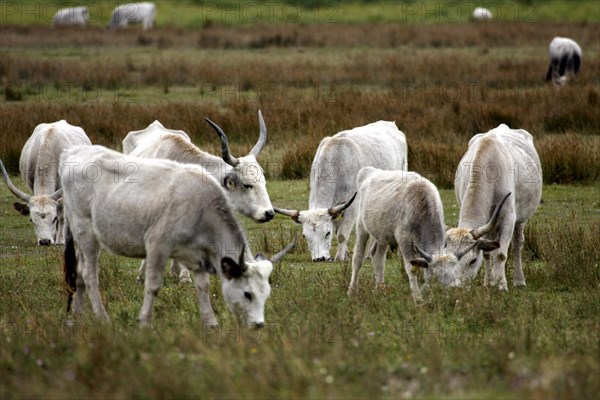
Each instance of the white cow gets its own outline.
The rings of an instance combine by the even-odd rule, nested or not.
[[[352,294],[358,287],[358,274],[362,265],[369,237],[374,238],[377,250],[372,254],[377,286],[384,284],[384,265],[388,246],[398,249],[398,254],[403,260],[405,270],[408,276],[412,294],[416,301],[421,299],[421,291],[418,284],[417,272],[420,268],[424,269],[425,283],[434,278],[445,286],[460,286],[463,282],[462,270],[459,262],[476,244],[490,249],[499,247],[499,243],[481,239],[470,247],[447,252],[445,248],[445,228],[442,201],[435,185],[415,172],[395,171],[386,171],[366,166],[358,173],[357,182],[359,195],[356,228],[357,237],[352,261],[353,271],[348,293]]]
[[[85,27],[89,21],[88,8],[87,6],[79,6],[77,7],[72,7],[60,9],[57,11],[53,18],[52,26],[74,26],[72,25],[78,26]]]
[[[308,243],[313,261],[330,261],[330,248],[333,234],[337,234],[338,247],[335,260],[345,260],[347,249],[347,243],[356,219],[357,207],[351,205],[357,190],[356,177],[361,168],[370,166],[386,170],[407,170],[407,147],[404,134],[397,128],[395,122],[379,121],[364,126],[341,132],[331,137],[324,138],[319,145],[311,168],[309,209],[303,211],[275,208],[276,212],[289,216],[296,222],[302,224],[303,233]]]
[[[514,286],[525,286],[525,281],[521,261],[521,253],[524,242],[524,226],[537,209],[541,198],[542,184],[542,172],[539,158],[533,143],[533,138],[527,131],[520,129],[512,129],[502,124],[488,132],[475,135],[469,142],[469,148],[461,160],[456,173],[455,190],[458,202],[461,206],[458,227],[447,230],[447,247],[451,251],[460,247],[469,246],[481,238],[486,238],[499,241],[501,247],[493,252],[477,251],[467,265],[463,265],[464,273],[471,278],[475,278],[484,257],[486,266],[484,281],[486,285],[496,285],[502,290],[507,290],[505,267],[509,246],[512,239],[514,269],[513,282]],[[495,207],[507,193],[512,193],[501,210],[498,221],[486,223]]]
[[[167,129],[159,121],[155,121],[143,130],[130,132],[123,141],[123,153],[135,156],[153,158],[169,159],[183,163],[197,164],[203,167],[213,175],[223,186],[236,211],[258,222],[267,222],[273,218],[274,213],[266,187],[266,183],[263,170],[256,159],[266,143],[267,133],[262,113],[259,111],[258,115],[260,128],[259,138],[257,143],[247,156],[236,158],[231,156],[226,135],[215,123],[207,119],[208,123],[215,129],[220,138],[222,146],[222,157],[218,157],[201,150],[192,143],[190,138],[184,131]],[[179,276],[181,281],[190,281],[187,270],[174,262],[172,266],[172,273]],[[142,262],[138,275],[138,282],[143,281],[144,271],[144,262]]]
[[[559,86],[563,85],[571,78],[576,76],[579,72],[581,65],[582,51],[579,45],[573,40],[569,38],[559,37],[555,37],[549,45],[549,55],[550,61],[546,77],[547,82],[552,80],[555,85]]]
[[[21,153],[20,162],[20,171],[22,180],[32,191],[34,195],[29,195],[17,188],[10,180],[4,166],[0,161],[3,177],[11,192],[26,203],[14,202],[14,208],[25,216],[29,216],[32,223],[33,223],[38,245],[64,244],[62,216],[62,205],[60,200],[62,193],[59,176],[59,158],[62,151],[76,145],[91,145],[90,141],[82,128],[71,125],[64,120],[56,122],[39,124],[25,144]]]
[[[117,6],[113,11],[109,25],[109,29],[113,29],[127,26],[134,23],[141,23],[144,30],[147,30],[154,27],[154,23],[156,11],[156,7],[154,3],[148,2],[143,2],[139,3],[130,3]]]
[[[94,313],[100,318],[108,321],[109,317],[101,301],[98,289],[98,258],[101,246],[123,257],[146,258],[145,296],[139,319],[142,326],[150,323],[153,302],[163,283],[164,266],[168,258],[173,258],[192,270],[199,297],[201,317],[205,325],[216,326],[217,322],[210,303],[209,288],[209,273],[216,273],[221,280],[223,295],[229,308],[248,324],[259,327],[264,325],[264,305],[270,294],[269,276],[273,265],[269,260],[246,261],[244,257],[247,244],[244,234],[219,183],[202,168],[196,165],[186,165],[168,160],[149,159],[127,156],[100,146],[74,147],[64,152],[61,158],[61,180],[63,187],[66,230],[65,277],[68,285],[75,294],[73,310],[76,314],[83,310],[84,292],[88,291]],[[73,239],[79,243],[77,269]],[[130,165],[136,165],[135,174],[131,173]],[[93,169],[95,179],[89,179]]]
[[[478,21],[492,21],[493,19],[493,13],[488,8],[480,7],[476,7],[473,11],[473,20]]]
[[[208,123],[213,127],[219,136],[222,146],[222,156],[219,157],[203,151],[193,144],[187,134],[183,131],[167,129],[159,122],[155,121],[143,130],[129,132],[123,141],[123,153],[139,157],[171,159],[182,163],[199,165],[214,176],[223,186],[236,211],[258,222],[266,222],[271,220],[274,216],[273,208],[266,187],[266,182],[263,170],[257,160],[258,156],[266,143],[267,137],[266,126],[260,110],[258,114],[260,129],[259,140],[247,156],[236,158],[231,155],[226,135],[218,125],[207,119]]]

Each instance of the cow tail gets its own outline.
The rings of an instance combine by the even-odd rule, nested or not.
[[[68,295],[67,312],[70,311],[74,293],[76,292],[77,269],[77,261],[73,236],[67,219],[65,217],[65,248],[62,262],[65,279],[65,289]]]

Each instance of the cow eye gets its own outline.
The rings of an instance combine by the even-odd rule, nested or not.
[[[248,298],[248,301],[252,301],[253,295],[252,297],[252,293],[248,292],[244,292],[244,295],[247,300]]]
[[[472,260],[468,263],[471,265],[473,265],[476,261],[477,259],[476,258]]]
[[[55,223],[59,220],[57,219],[59,218],[55,217],[54,216],[53,223]]]
[[[331,232],[329,231],[328,231],[325,236],[326,238],[329,237],[329,236]]]
[[[244,184],[244,187],[247,189],[252,189],[253,187],[253,186],[248,184]]]

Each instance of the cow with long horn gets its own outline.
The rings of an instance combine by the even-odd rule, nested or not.
[[[359,274],[370,237],[375,240],[375,249],[373,257],[376,285],[383,285],[386,254],[389,246],[397,248],[398,254],[402,259],[413,297],[417,300],[421,299],[421,290],[418,283],[418,271],[423,269],[425,281],[436,281],[445,286],[461,286],[465,280],[461,266],[469,252],[476,246],[493,249],[498,247],[500,243],[482,239],[465,248],[448,250],[445,247],[445,228],[442,202],[438,191],[434,184],[415,172],[395,171],[385,171],[367,166],[359,172],[357,179],[359,195],[356,228],[357,235],[352,262],[352,276],[348,291],[349,296],[357,290]],[[497,218],[498,210],[490,222],[492,226]],[[502,209],[502,203],[497,206],[497,210]]]
[[[303,234],[308,244],[313,262],[331,261],[330,251],[333,235],[337,237],[338,247],[335,260],[345,261],[347,250],[347,243],[356,219],[357,207],[352,203],[357,190],[356,177],[361,168],[370,166],[386,170],[407,170],[407,148],[405,136],[397,127],[394,122],[379,121],[364,126],[340,132],[333,136],[324,138],[319,145],[311,168],[309,206],[308,210],[301,211],[279,208],[275,208],[275,212],[291,217],[293,221],[302,225]]]
[[[260,130],[258,141],[246,156],[236,158],[231,153],[226,135],[216,123],[208,119],[205,121],[216,131],[221,143],[221,156],[217,156],[201,150],[193,144],[190,138],[184,131],[165,128],[159,121],[155,121],[143,130],[129,132],[123,141],[123,152],[129,155],[146,158],[167,159],[186,164],[195,164],[201,166],[222,185],[235,211],[258,222],[268,222],[275,216],[267,190],[264,172],[257,160],[267,141],[267,129],[260,109],[258,116]],[[181,280],[190,280],[189,276],[185,270],[174,264],[173,273],[180,273]],[[142,263],[138,276],[139,281],[143,280],[144,274],[144,263]]]
[[[43,123],[38,125],[23,147],[20,159],[20,170],[22,181],[33,191],[31,196],[15,186],[11,181],[3,163],[0,160],[0,165],[3,177],[10,191],[25,203],[15,202],[13,207],[21,214],[29,217],[34,226],[38,246],[45,246],[64,243],[62,208],[62,190],[58,173],[60,155],[62,151],[76,145],[91,145],[90,141],[82,128],[68,124],[65,120],[52,123]]]
[[[484,285],[498,286],[500,290],[508,290],[505,272],[505,267],[509,246],[512,241],[514,270],[513,286],[525,286],[525,280],[522,267],[521,254],[524,243],[524,231],[526,223],[532,216],[540,203],[542,187],[542,172],[539,158],[533,143],[533,137],[527,131],[520,129],[512,129],[502,124],[488,132],[476,135],[470,140],[468,149],[460,162],[456,173],[455,190],[458,202],[461,206],[458,227],[447,230],[447,247],[449,251],[473,246],[473,250],[462,265],[464,275],[474,279],[485,258],[485,267]],[[500,242],[500,247],[492,251],[474,243],[483,243],[486,239]],[[498,208],[496,204],[505,204]],[[512,193],[511,197],[505,194]]]

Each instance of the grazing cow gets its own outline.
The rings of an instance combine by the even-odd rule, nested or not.
[[[358,276],[364,257],[368,239],[372,237],[376,244],[373,260],[377,286],[384,284],[384,266],[388,245],[398,249],[398,254],[402,257],[405,270],[408,276],[412,294],[415,300],[421,299],[421,293],[417,279],[418,268],[423,268],[426,283],[434,278],[445,286],[460,286],[463,280],[462,271],[459,267],[461,260],[472,248],[455,249],[451,252],[445,252],[445,228],[442,201],[435,185],[415,172],[395,171],[385,171],[370,167],[361,168],[357,178],[358,192],[358,213],[356,225],[356,242],[352,261],[353,271],[348,293],[352,294],[358,287]],[[479,245],[497,249],[499,243],[479,239]]]
[[[87,6],[80,6],[76,7],[63,8],[57,11],[53,19],[52,26],[78,26],[85,27],[89,21],[88,8]]]
[[[62,204],[60,200],[62,193],[59,176],[59,158],[62,151],[76,145],[91,145],[90,141],[82,128],[71,125],[64,120],[56,122],[39,124],[25,144],[20,157],[20,168],[21,178],[32,191],[34,195],[29,195],[19,189],[11,182],[3,164],[0,161],[3,177],[10,191],[25,203],[14,202],[14,208],[24,216],[28,216],[33,223],[38,245],[64,244],[62,214]]]
[[[493,13],[488,8],[480,7],[476,7],[473,11],[473,20],[478,21],[492,21],[493,19]]]
[[[311,168],[309,209],[303,211],[275,208],[276,212],[289,216],[297,223],[302,224],[303,233],[308,243],[313,261],[330,261],[330,251],[332,235],[337,234],[338,247],[335,260],[345,260],[348,240],[356,218],[356,207],[352,206],[353,196],[356,192],[356,176],[361,168],[370,166],[386,170],[407,170],[407,147],[404,134],[396,128],[395,122],[379,121],[364,126],[341,132],[331,137],[324,138],[319,145]]]
[[[549,45],[549,55],[550,61],[546,77],[547,82],[552,80],[555,85],[559,86],[563,85],[571,78],[576,76],[579,72],[581,65],[582,51],[579,45],[573,40],[569,38],[559,37],[555,37]]]
[[[458,202],[461,206],[458,227],[447,230],[447,248],[451,251],[460,247],[469,246],[483,237],[500,242],[500,248],[493,252],[475,251],[467,264],[463,265],[465,275],[471,278],[475,278],[484,257],[486,263],[484,285],[496,285],[502,290],[507,290],[505,267],[509,245],[512,239],[514,269],[513,282],[514,286],[525,286],[525,281],[521,261],[521,253],[524,242],[524,230],[526,223],[535,212],[541,199],[542,183],[542,172],[539,158],[533,143],[533,138],[527,131],[520,129],[512,129],[502,124],[488,132],[476,135],[470,140],[468,149],[460,162],[456,173],[455,190]],[[501,210],[497,221],[486,223],[495,207],[507,193],[512,193]]]
[[[95,316],[108,321],[109,317],[101,301],[98,289],[98,258],[101,246],[123,257],[146,258],[145,296],[139,317],[141,325],[150,324],[153,301],[162,286],[164,266],[168,258],[176,259],[192,271],[199,296],[201,317],[205,325],[216,326],[217,322],[210,303],[209,288],[209,273],[216,273],[220,277],[224,299],[229,308],[248,324],[260,327],[264,325],[264,305],[270,294],[269,276],[272,270],[272,263],[267,260],[247,261],[244,257],[247,244],[244,234],[219,183],[200,166],[182,164],[168,160],[150,159],[127,156],[100,146],[70,148],[61,157],[61,180],[63,187],[66,230],[65,276],[69,289],[76,294],[72,310],[77,314],[83,310],[84,293],[87,289]],[[79,243],[77,264],[73,240]],[[135,173],[131,174],[129,165],[137,165]],[[92,168],[95,172],[93,180],[88,178]]]
[[[143,2],[139,3],[130,3],[117,6],[113,11],[109,25],[109,29],[113,29],[127,26],[133,23],[141,23],[144,30],[147,30],[154,27],[154,23],[156,11],[156,7],[154,3],[148,2]]]

